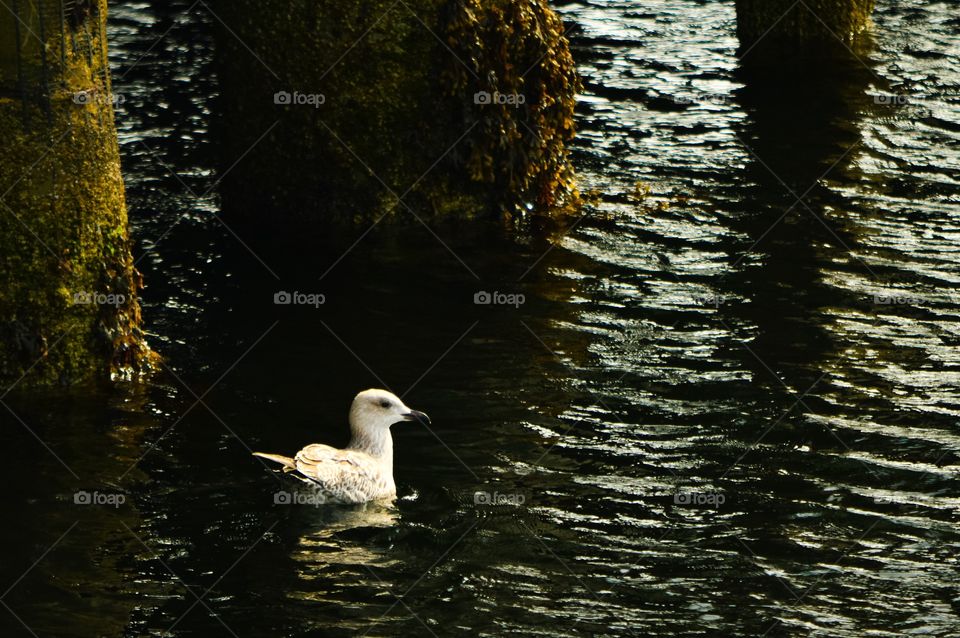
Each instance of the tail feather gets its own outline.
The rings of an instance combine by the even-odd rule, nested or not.
[[[291,471],[296,469],[296,465],[294,459],[286,456],[276,454],[253,452],[253,455],[259,457],[267,459],[283,465],[283,471]]]

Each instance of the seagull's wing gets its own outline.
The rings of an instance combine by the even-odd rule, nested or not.
[[[384,479],[376,461],[365,453],[353,450],[342,450],[321,444],[312,444],[299,451],[294,458],[296,470],[308,483],[321,490],[333,499],[343,502],[361,502],[377,497],[377,491],[385,488]]]
[[[283,465],[283,471],[287,472],[295,470],[296,468],[294,459],[281,455],[268,453],[254,452],[252,454],[255,456],[267,459]]]

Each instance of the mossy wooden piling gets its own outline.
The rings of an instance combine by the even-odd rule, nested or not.
[[[106,1],[63,3],[52,0],[22,0],[0,14],[0,224],[0,381],[28,384],[68,383],[129,374],[148,368],[154,357],[144,341],[137,293],[140,283],[131,255],[113,109],[105,39]]]

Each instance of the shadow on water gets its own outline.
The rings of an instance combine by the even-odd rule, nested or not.
[[[130,557],[141,550],[140,540],[135,532],[142,520],[136,501],[121,476],[127,473],[142,480],[144,475],[134,468],[151,430],[159,424],[148,408],[149,398],[144,386],[122,384],[118,387],[83,386],[61,391],[15,389],[4,393],[4,409],[0,417],[0,437],[5,456],[0,479],[7,487],[6,517],[0,541],[8,549],[0,571],[4,583],[3,602],[9,612],[0,617],[0,633],[6,636],[29,635],[85,636],[122,634],[141,598],[130,590]],[[143,595],[166,595],[167,587],[160,583],[144,584]]]
[[[818,396],[831,383],[830,374],[838,355],[831,332],[825,328],[826,308],[858,302],[847,293],[825,281],[825,273],[836,270],[861,277],[870,275],[869,267],[856,256],[859,230],[847,214],[849,203],[831,184],[851,184],[859,177],[855,162],[861,142],[861,117],[870,107],[866,89],[874,77],[861,61],[860,55],[837,53],[837,57],[819,65],[769,68],[741,67],[737,76],[745,85],[736,91],[735,98],[748,117],[735,133],[750,157],[741,172],[743,211],[729,223],[739,237],[730,247],[732,268],[722,280],[723,298],[718,308],[721,320],[744,340],[745,348],[736,348],[744,367],[752,371],[752,380],[775,398],[771,414],[792,411],[770,434],[770,440],[833,446],[837,442],[819,427],[808,428],[800,415],[809,410],[830,409]],[[755,440],[763,430],[740,433]]]

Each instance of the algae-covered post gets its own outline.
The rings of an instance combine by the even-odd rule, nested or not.
[[[268,4],[251,0],[220,0],[214,4],[223,25],[216,38],[225,127],[219,132],[225,173],[221,193],[226,214],[246,213],[257,220],[264,213],[314,219],[373,217],[388,211],[446,214],[548,210],[578,201],[566,146],[573,135],[573,111],[580,84],[561,21],[544,0],[281,0]]]
[[[139,277],[131,256],[106,53],[105,25],[107,0],[65,3],[54,0],[19,0],[0,10],[0,259],[0,380],[28,383],[66,383],[144,369],[153,356],[143,338],[137,293]]]
[[[773,64],[784,55],[792,57],[803,57],[818,54],[824,48],[828,50],[852,45],[869,24],[875,0],[736,0],[737,28],[741,54],[752,62],[761,62],[769,58]]]

